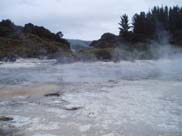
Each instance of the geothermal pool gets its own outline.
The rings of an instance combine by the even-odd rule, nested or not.
[[[122,61],[117,63],[109,62],[78,63],[66,64],[60,64],[53,60],[35,60],[37,59],[25,60],[21,59],[14,63],[0,63],[0,116],[12,117],[14,120],[6,121],[0,121],[0,136],[76,136],[182,136],[182,59],[139,60],[134,62]],[[50,93],[59,93],[61,96],[56,96],[44,97]]]

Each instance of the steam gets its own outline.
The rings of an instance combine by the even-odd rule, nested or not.
[[[154,56],[159,58],[160,59],[175,59],[179,60],[181,58],[182,50],[182,49],[174,45],[172,45],[170,44],[171,38],[171,34],[168,32],[164,30],[159,29],[157,32],[157,39],[156,41],[152,41],[151,44],[150,49],[153,55]]]
[[[143,42],[133,43],[135,44],[125,42],[121,43],[120,44],[114,51],[112,54],[114,60],[122,61],[125,60],[131,61],[142,60],[151,60],[170,59],[175,59],[180,60],[178,59],[182,58],[182,48],[181,48],[177,45],[172,45],[171,42],[171,34],[165,30],[161,28],[158,28],[156,33],[156,37],[155,40],[151,40],[147,42]]]
[[[147,51],[146,50],[142,51],[134,50],[132,52],[128,49],[126,45],[121,45],[122,48],[116,48],[113,53],[113,61],[109,62],[98,62],[94,56],[89,56],[86,59],[85,56],[82,56],[83,60],[78,62],[72,63],[70,64],[56,63],[56,60],[27,60],[21,59],[16,62],[12,63],[2,63],[0,66],[0,84],[5,84],[36,83],[50,83],[73,82],[106,82],[112,80],[116,81],[121,80],[169,80],[182,81],[182,49],[170,44],[170,36],[167,32],[163,31],[160,33],[158,33],[158,41],[152,41]],[[93,61],[87,61],[89,60],[95,60]],[[117,63],[113,62],[117,60]]]
[[[54,83],[73,83],[82,82],[80,83],[86,82],[90,83],[95,82],[106,82],[110,81],[131,80],[161,80],[182,81],[182,59],[176,56],[174,59],[166,59],[166,58],[155,60],[144,60],[126,61],[122,61],[118,63],[110,62],[98,62],[86,63],[79,62],[70,64],[66,64],[54,63],[54,61],[50,61],[34,60],[20,60],[17,62],[6,64],[0,64],[0,85],[7,84],[32,84],[37,83],[35,84]]]

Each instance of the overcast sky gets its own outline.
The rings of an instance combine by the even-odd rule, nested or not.
[[[9,18],[16,24],[20,25],[24,25],[26,23],[30,22],[37,25],[41,25],[46,27],[54,32],[61,31],[65,34],[65,38],[90,40],[97,39],[105,32],[110,32],[118,34],[118,23],[122,14],[126,13],[130,16],[137,12],[146,11],[151,8],[155,5],[177,5],[182,6],[182,0],[0,0],[0,19],[5,19]]]

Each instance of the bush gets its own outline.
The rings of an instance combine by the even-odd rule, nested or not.
[[[14,23],[13,23],[9,20],[2,20],[2,22],[0,22],[0,36],[5,37],[6,37],[12,34],[13,33],[17,32],[16,31]]]

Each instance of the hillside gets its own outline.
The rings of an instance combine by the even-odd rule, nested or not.
[[[43,57],[50,58],[54,58],[58,56],[71,56],[72,54],[71,50],[70,49],[70,45],[68,41],[62,38],[58,34],[54,34],[44,27],[36,26],[30,23],[25,25],[24,27],[20,26],[17,26],[9,20],[3,20],[0,24],[0,60],[5,61],[13,61],[17,59],[18,58],[45,58]]]

